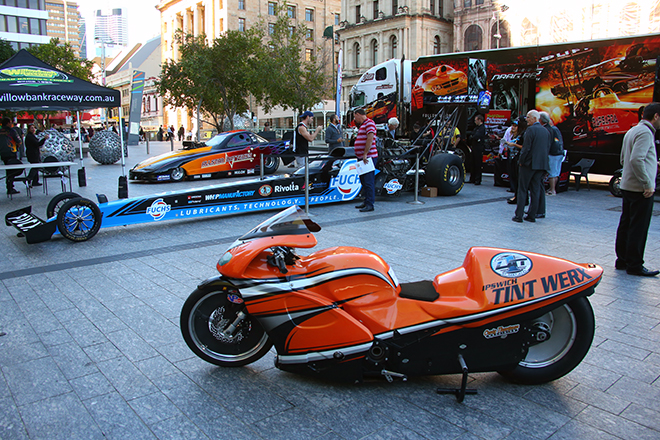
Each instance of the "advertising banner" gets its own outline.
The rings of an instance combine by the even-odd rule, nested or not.
[[[139,131],[142,109],[142,101],[145,79],[145,72],[139,71],[134,71],[131,84],[131,95],[129,117],[129,122],[128,145],[138,145],[139,141]]]

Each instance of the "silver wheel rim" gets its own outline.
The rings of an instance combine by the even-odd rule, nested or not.
[[[243,353],[236,355],[218,353],[209,349],[199,338],[195,331],[194,320],[200,306],[209,298],[218,294],[218,292],[211,292],[198,301],[192,309],[189,315],[188,324],[189,333],[197,347],[208,356],[214,359],[225,362],[239,362],[251,357],[262,349],[268,342],[268,336],[265,332],[259,342],[251,349]],[[218,315],[222,313],[224,307],[220,306],[211,313],[207,322],[210,334],[212,334],[219,329],[215,327],[220,320]],[[215,336],[217,340],[221,340]]]
[[[185,173],[183,169],[179,167],[173,170],[172,169],[171,176],[173,180],[180,180],[184,177]]]
[[[447,180],[449,184],[453,186],[459,183],[461,174],[459,167],[455,165],[453,165],[449,167],[447,174]]]
[[[528,368],[543,368],[551,365],[562,359],[568,352],[574,344],[577,334],[577,322],[574,313],[567,305],[564,305],[540,317],[537,321],[543,322],[549,326],[551,337],[546,341],[530,347],[527,355],[524,360],[520,362],[520,366]]]

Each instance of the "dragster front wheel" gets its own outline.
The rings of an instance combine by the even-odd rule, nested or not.
[[[61,207],[69,200],[82,197],[78,194],[73,192],[65,192],[58,194],[52,198],[47,207],[47,218],[51,218],[57,215]]]
[[[61,206],[57,215],[57,227],[62,236],[74,242],[79,242],[88,240],[94,236],[100,228],[102,219],[102,215],[99,208],[93,201],[83,198],[76,198],[66,202]]]

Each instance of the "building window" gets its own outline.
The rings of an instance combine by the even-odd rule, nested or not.
[[[313,22],[314,20],[314,10],[312,9],[305,9],[305,20],[309,22]]]
[[[339,26],[340,20],[340,14],[334,14],[335,20],[335,26]]]
[[[482,50],[482,32],[481,28],[477,25],[472,25],[467,28],[465,35],[465,45],[464,50],[468,51]]]
[[[24,17],[19,17],[18,19],[18,23],[19,33],[29,34],[29,23],[28,18]]]
[[[269,2],[268,5],[268,15],[275,16],[273,15],[276,15],[275,9],[276,11],[276,3],[272,2]]]
[[[360,67],[360,47],[359,43],[355,43],[354,46],[354,59],[355,69],[359,69]]]
[[[238,30],[242,32],[246,31],[245,30],[245,19],[243,18],[239,18],[238,25]]]
[[[440,54],[441,52],[441,42],[440,37],[436,35],[434,39],[433,48],[433,54]]]
[[[313,30],[308,28],[306,31],[306,40],[309,41],[314,41],[314,35]]]
[[[305,48],[305,58],[307,62],[311,62],[313,59],[313,49],[311,49],[307,48],[306,50]]]
[[[269,23],[268,26],[268,34],[272,36],[275,32],[275,24],[273,23]]]
[[[294,26],[290,26],[288,27],[289,31],[289,37],[293,36],[293,35],[295,31],[295,27]]]
[[[361,7],[360,5],[356,5],[356,24],[362,23],[361,22]]]
[[[484,0],[475,0],[475,5],[482,5],[484,4]]]
[[[17,21],[15,16],[8,16],[10,15],[6,16],[7,24],[7,32],[13,33],[17,33]]]
[[[245,10],[245,0],[238,0],[238,9],[241,10]]]
[[[287,13],[289,18],[295,19],[296,17],[296,7],[291,5],[288,5],[287,8]]]
[[[390,38],[390,54],[393,59],[397,58],[397,51],[398,41],[396,36],[392,35]]]
[[[379,14],[379,4],[378,0],[374,0],[373,3],[373,18],[374,20],[378,18]]]
[[[396,15],[398,12],[398,0],[392,0],[392,15]]]
[[[468,8],[472,6],[472,0],[464,0],[464,8]]]
[[[223,18],[220,18],[219,21],[219,31],[222,32],[224,31],[224,23]]]
[[[431,15],[434,15],[435,13],[435,0],[430,0],[430,11]]]
[[[378,43],[376,39],[373,39],[371,43],[371,47],[372,65],[375,66],[378,62]]]

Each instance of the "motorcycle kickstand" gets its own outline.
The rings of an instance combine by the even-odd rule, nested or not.
[[[473,395],[477,394],[477,389],[468,389],[466,388],[468,376],[468,368],[464,359],[460,353],[458,356],[458,361],[461,367],[462,373],[462,378],[461,385],[460,389],[452,388],[439,388],[435,391],[439,394],[451,394],[455,395],[458,403],[462,403],[466,394]]]

